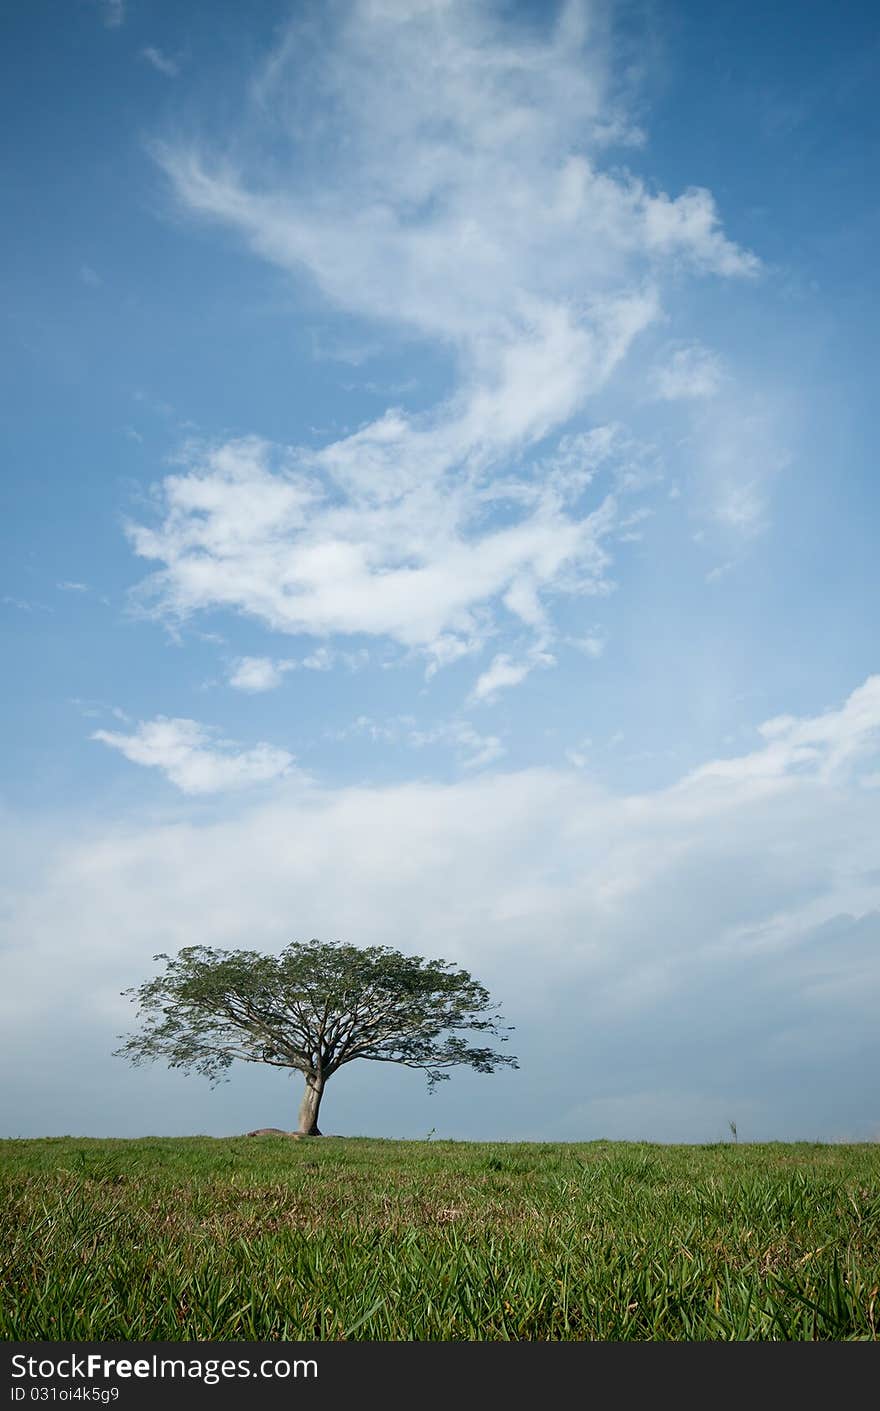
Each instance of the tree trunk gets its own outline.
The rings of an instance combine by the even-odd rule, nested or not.
[[[314,1075],[307,1075],[306,1086],[302,1101],[299,1109],[298,1134],[305,1136],[321,1136],[317,1123],[318,1114],[324,1087],[324,1080]]]

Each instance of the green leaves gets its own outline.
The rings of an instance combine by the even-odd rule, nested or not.
[[[164,1057],[171,1067],[200,1072],[216,1083],[236,1059],[293,1068],[325,1080],[345,1064],[358,1059],[397,1063],[426,1071],[430,1086],[448,1077],[447,1068],[464,1065],[489,1074],[502,1065],[518,1067],[515,1057],[469,1043],[461,1034],[485,1034],[505,1039],[506,1028],[486,989],[467,972],[442,959],[428,960],[382,946],[363,947],[312,940],[290,944],[278,955],[190,946],[173,957],[161,953],[153,958],[165,963],[164,972],[127,993],[137,1004],[142,1029],[127,1038],[117,1053],[138,1064]]]

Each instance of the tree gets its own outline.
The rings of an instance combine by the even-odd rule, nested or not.
[[[516,1058],[486,1047],[472,1046],[461,1033],[488,1034],[506,1041],[503,1026],[486,989],[467,972],[444,961],[407,956],[389,947],[324,943],[314,940],[290,944],[278,955],[195,946],[183,948],[175,958],[161,953],[153,959],[166,962],[163,974],[123,993],[137,1002],[142,1031],[128,1036],[117,1054],[137,1064],[162,1058],[173,1068],[199,1072],[218,1082],[235,1059],[298,1070],[305,1075],[305,1091],[299,1111],[298,1134],[318,1136],[318,1110],[327,1081],[344,1065],[358,1059],[397,1064],[426,1071],[429,1088],[449,1077],[448,1068],[464,1064],[482,1073],[492,1073],[500,1065],[519,1067]]]

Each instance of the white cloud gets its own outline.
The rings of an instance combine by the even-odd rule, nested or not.
[[[590,658],[597,659],[603,655],[608,641],[600,629],[594,628],[589,634],[583,637],[574,637],[566,638],[566,642]]]
[[[674,198],[606,159],[608,144],[639,140],[613,90],[605,39],[587,7],[570,2],[544,33],[469,2],[400,6],[357,0],[292,24],[253,85],[251,108],[223,154],[172,142],[155,151],[184,210],[232,229],[262,260],[311,279],[338,308],[431,341],[452,359],[454,382],[447,399],[418,416],[393,407],[367,425],[317,451],[273,449],[255,439],[189,450],[182,473],[165,478],[160,496],[161,524],[130,530],[135,552],[161,566],[150,582],[160,611],[182,615],[218,605],[244,611],[282,632],[381,634],[428,654],[430,671],[485,644],[501,603],[544,639],[551,594],[608,590],[603,542],[617,511],[613,497],[584,507],[582,494],[601,466],[614,464],[624,449],[610,428],[563,440],[538,466],[509,472],[516,458],[584,410],[642,331],[660,316],[662,283],[682,272],[749,277],[758,261],[723,235],[711,194],[693,188]]]
[[[566,750],[565,755],[566,760],[578,770],[582,770],[588,767],[590,757],[589,752],[593,744],[592,738],[584,735],[575,746]]]
[[[179,75],[179,66],[177,62],[165,54],[158,48],[154,46],[146,46],[141,51],[142,58],[164,76],[173,78]]]
[[[191,719],[159,717],[151,721],[139,723],[133,734],[126,734],[98,730],[89,737],[117,750],[133,763],[160,769],[167,779],[184,793],[191,795],[210,794],[244,788],[279,779],[290,772],[295,758],[286,751],[263,743],[245,751],[237,749],[234,742],[218,738],[211,729]]]
[[[736,565],[734,561],[727,561],[716,566],[705,574],[705,582],[710,583],[717,582],[728,575]]]
[[[238,690],[256,694],[260,691],[274,691],[282,682],[288,672],[295,672],[301,668],[307,672],[330,672],[337,666],[344,666],[350,672],[360,672],[369,661],[369,652],[362,648],[354,652],[337,652],[326,646],[320,646],[301,658],[272,658],[268,656],[241,656],[231,664],[228,682]]]
[[[459,637],[448,633],[442,633],[429,644],[426,650],[430,658],[425,673],[426,680],[430,680],[441,668],[480,650],[483,644],[480,636],[476,633],[468,638]]]
[[[527,657],[516,660],[506,653],[500,653],[495,656],[487,669],[478,678],[470,697],[473,702],[492,703],[495,699],[499,691],[519,685],[537,666],[551,666],[555,664],[555,658],[550,654],[539,649],[531,652]]]
[[[163,611],[183,616],[202,608],[224,606],[248,612],[274,629],[291,633],[388,635],[405,646],[425,649],[435,662],[445,662],[481,644],[491,624],[489,605],[504,594],[508,608],[533,626],[538,593],[544,591],[605,592],[608,557],[602,543],[612,529],[617,503],[607,495],[593,511],[576,517],[567,512],[561,489],[524,480],[512,482],[504,492],[525,502],[531,512],[507,526],[480,526],[486,503],[479,489],[464,481],[430,479],[392,496],[378,471],[372,483],[345,493],[347,470],[328,471],[326,453],[311,459],[307,452],[280,451],[255,437],[214,447],[189,447],[184,473],[167,476],[161,488],[162,523],[156,528],[131,524],[128,532],[136,553],[165,565],[145,586]]]
[[[26,599],[10,594],[4,594],[0,599],[1,604],[26,612],[41,611],[51,613],[53,610],[50,606],[38,601]]]
[[[130,718],[121,708],[109,706],[105,701],[75,697],[71,697],[69,703],[77,708],[84,717],[91,718],[98,718],[109,715],[126,723],[130,723]]]
[[[281,685],[286,674],[299,669],[317,672],[329,672],[340,664],[353,673],[360,670],[369,662],[369,653],[362,649],[355,651],[337,651],[322,645],[303,658],[239,657],[231,665],[228,678],[230,686],[249,693],[258,693],[275,689]]]
[[[366,737],[374,743],[398,743],[403,736],[405,728],[415,725],[414,717],[406,716],[397,716],[381,722],[362,714],[347,726],[325,732],[325,738],[343,740],[355,737]]]
[[[468,721],[456,720],[425,729],[411,730],[407,739],[412,746],[420,747],[439,743],[454,746],[461,759],[462,767],[469,769],[482,768],[498,760],[507,752],[499,736],[481,734]]]
[[[306,669],[316,671],[331,671],[334,661],[334,653],[324,646],[318,648],[308,656],[302,659],[301,665]]]
[[[278,688],[282,683],[284,674],[293,669],[297,663],[289,660],[273,660],[269,658],[245,656],[236,660],[229,676],[229,684],[236,689],[252,694],[265,692]]]
[[[112,29],[122,27],[126,17],[126,5],[125,0],[99,0],[103,13],[105,27]]]
[[[339,306],[383,320],[389,317],[462,348],[487,398],[493,383],[513,394],[520,372],[536,372],[525,411],[508,406],[511,416],[534,418],[536,399],[568,400],[570,384],[562,363],[541,369],[539,356],[563,340],[569,353],[603,345],[614,360],[645,318],[643,309],[631,328],[632,304],[659,263],[682,258],[695,267],[726,275],[748,275],[758,262],[724,237],[710,193],[694,188],[673,200],[617,166],[600,169],[609,138],[625,136],[625,122],[610,93],[611,78],[601,45],[577,32],[576,6],[567,6],[563,22],[544,38],[495,21],[488,6],[463,3],[403,10],[356,2],[326,17],[327,33],[293,29],[269,63],[252,134],[254,149],[268,115],[288,131],[293,154],[322,157],[284,185],[267,185],[252,162],[238,169],[189,148],[167,147],[159,154],[181,200],[190,210],[235,227],[258,254],[286,268],[306,268]],[[589,310],[577,307],[584,294],[592,300]],[[340,128],[348,139],[343,148],[335,142]]]
[[[852,693],[842,708],[828,710],[820,716],[802,719],[788,715],[772,718],[758,728],[766,743],[763,748],[748,755],[704,765],[684,782],[689,786],[696,780],[722,779],[755,784],[786,778],[796,773],[806,773],[830,783],[861,761],[877,752],[880,742],[880,675],[873,675]]]
[[[699,344],[676,349],[665,364],[654,369],[651,379],[655,394],[658,398],[669,401],[710,398],[716,395],[722,384],[723,373],[719,356]]]
[[[84,583],[76,581],[63,580],[56,583],[57,590],[81,594],[89,591],[88,585]]]
[[[348,726],[328,733],[329,738],[342,740],[357,736],[366,737],[375,743],[402,744],[410,748],[421,749],[427,746],[440,745],[453,748],[461,766],[467,770],[481,768],[500,759],[507,751],[499,736],[480,734],[469,721],[458,719],[436,722],[428,726],[418,726],[415,717],[401,714],[381,722],[362,714]]]
[[[706,528],[702,539],[709,547],[740,551],[741,547],[763,532],[769,524],[771,498],[776,477],[791,464],[789,413],[778,398],[773,400],[766,394],[740,388],[702,404],[692,412],[690,433],[684,454],[691,467],[693,512],[700,516]]]
[[[877,1117],[874,1063],[880,983],[880,874],[876,858],[880,793],[860,784],[875,775],[880,729],[880,678],[873,677],[842,705],[812,717],[780,717],[763,725],[759,750],[739,759],[710,761],[667,789],[617,796],[575,770],[485,774],[453,783],[322,789],[293,777],[269,798],[251,802],[230,817],[172,817],[144,824],[117,818],[73,830],[62,824],[50,848],[43,834],[24,866],[16,819],[3,826],[17,846],[0,850],[8,872],[9,980],[2,994],[4,1040],[18,1053],[76,1031],[80,1048],[104,1058],[129,1015],[117,991],[151,973],[153,953],[194,942],[276,949],[294,936],[335,937],[446,956],[468,967],[503,999],[524,1065],[509,1087],[493,1079],[488,1108],[441,1105],[443,1129],[462,1135],[587,1137],[605,1134],[602,1128],[577,1126],[576,1108],[656,1090],[679,1093],[677,1113],[649,1106],[616,1134],[669,1138],[668,1118],[682,1140],[712,1139],[701,1091],[726,1121],[729,1086],[758,1107],[764,1137],[836,1136],[853,1120]],[[181,1130],[204,1130],[206,1094],[163,1076],[155,1110],[139,1110],[133,1133],[167,1117],[169,1099],[184,1108]],[[354,1131],[389,1131],[382,1079],[372,1073],[373,1090],[349,1108],[343,1083],[331,1098]],[[80,1130],[101,1129],[103,1090],[91,1101],[77,1072]],[[52,1063],[46,1092],[58,1092],[58,1064]],[[226,1106],[212,1120],[228,1132]]]
[[[90,287],[96,288],[102,286],[103,281],[98,273],[88,264],[80,265],[79,274],[80,281]]]
[[[479,676],[473,689],[472,698],[476,701],[492,701],[499,690],[519,685],[533,669],[533,664],[526,660],[514,661],[507,653],[499,653],[493,659],[489,667]]]

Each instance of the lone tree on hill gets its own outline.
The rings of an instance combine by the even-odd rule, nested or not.
[[[383,945],[360,949],[352,945],[313,941],[289,944],[278,956],[197,946],[183,948],[174,959],[163,953],[153,958],[165,961],[165,972],[137,988],[123,991],[137,1003],[143,1030],[128,1037],[117,1053],[137,1065],[163,1057],[172,1068],[201,1072],[217,1083],[235,1059],[298,1070],[305,1075],[305,1091],[299,1111],[298,1135],[319,1136],[318,1110],[326,1083],[342,1066],[359,1058],[425,1070],[430,1088],[448,1077],[447,1069],[464,1064],[486,1074],[503,1065],[518,1067],[517,1058],[469,1044],[458,1032],[490,1034],[506,1042],[500,1017],[485,988],[464,971],[444,961],[410,957]]]

